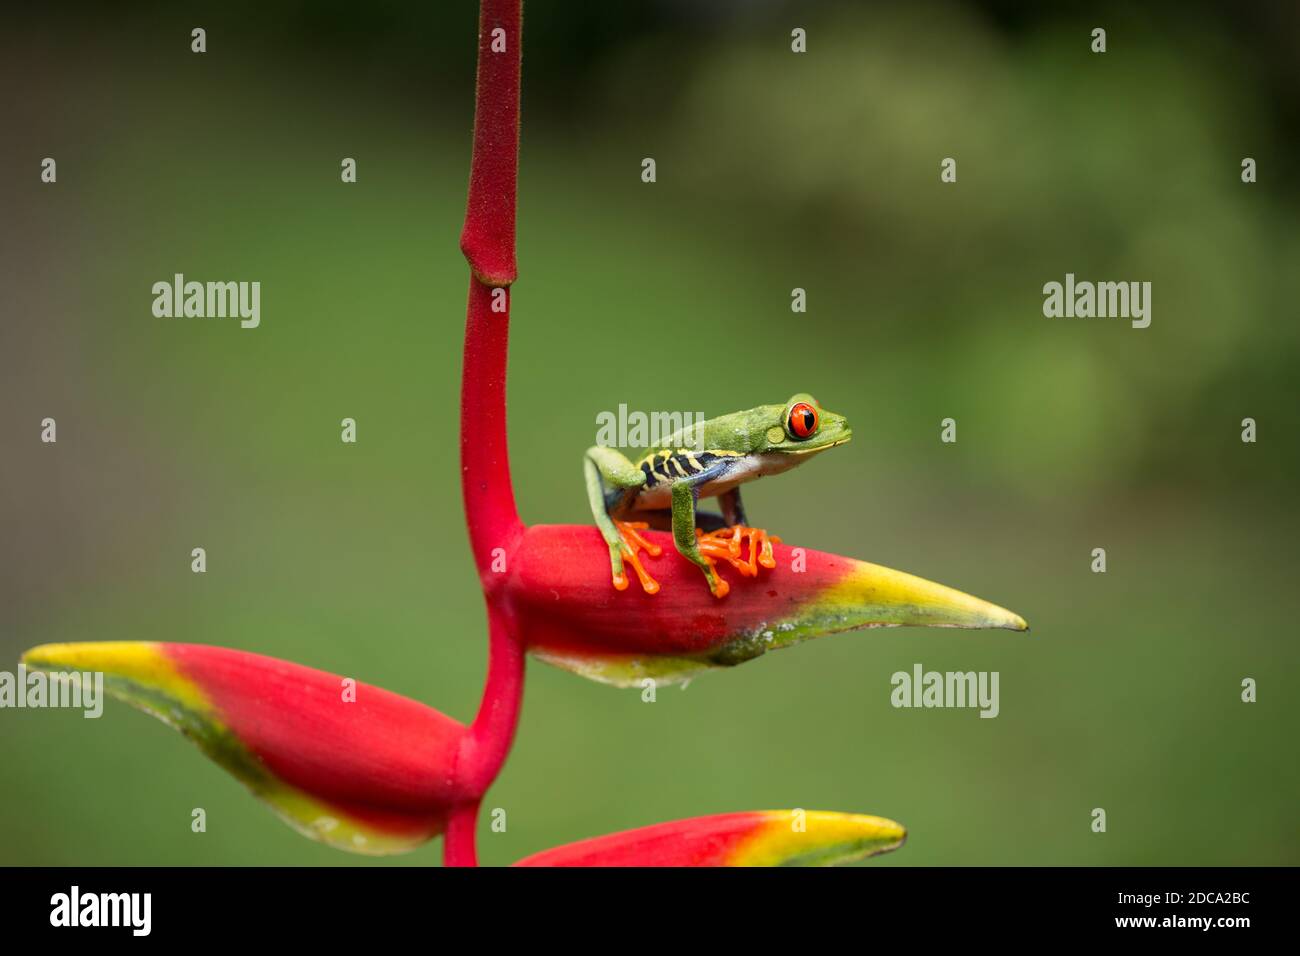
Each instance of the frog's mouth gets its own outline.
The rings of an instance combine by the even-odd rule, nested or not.
[[[808,455],[819,453],[849,442],[852,437],[852,431],[846,429],[843,433],[831,442],[820,444],[813,446],[793,446],[788,449],[787,453],[799,456]]]

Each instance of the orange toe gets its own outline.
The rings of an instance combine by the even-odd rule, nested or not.
[[[701,553],[708,559],[724,560],[745,577],[756,577],[760,566],[770,569],[775,568],[776,564],[772,547],[773,543],[780,543],[780,539],[770,535],[764,530],[743,525],[738,525],[706,533],[697,530],[697,537]]]
[[[714,597],[720,599],[726,597],[730,589],[729,583],[715,572],[713,581],[710,585],[710,590]]]
[[[615,524],[623,540],[622,550],[624,562],[631,565],[644,592],[652,595],[658,593],[660,585],[643,567],[639,555],[642,550],[654,558],[662,555],[662,547],[646,539],[640,532],[649,528],[646,522],[624,522],[615,520]],[[614,577],[614,585],[617,590],[625,590],[628,585],[626,574]]]

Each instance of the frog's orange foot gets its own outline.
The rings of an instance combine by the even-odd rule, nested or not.
[[[730,587],[727,581],[720,576],[716,570],[715,561],[712,557],[705,555],[704,559],[708,566],[706,577],[712,595],[716,598],[724,598],[729,593]]]
[[[632,566],[645,593],[656,594],[660,589],[660,585],[646,571],[642,565],[639,555],[642,550],[652,557],[659,557],[662,553],[662,548],[645,538],[640,532],[648,529],[648,522],[626,522],[615,520],[614,523],[619,532],[623,542],[621,550],[624,563]],[[614,572],[613,577],[613,586],[620,591],[627,589],[629,583],[626,574]]]
[[[770,569],[776,568],[772,545],[781,542],[781,538],[768,534],[765,530],[742,525],[737,525],[707,533],[697,529],[697,541],[700,552],[712,566],[714,560],[725,560],[745,577],[756,577],[760,566]]]

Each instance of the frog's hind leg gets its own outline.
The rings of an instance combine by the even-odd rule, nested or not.
[[[722,515],[718,513],[701,511],[697,510],[695,518],[696,528],[702,532],[707,533],[725,529],[729,526],[728,523]]]
[[[588,450],[584,459],[585,481],[593,517],[609,549],[612,583],[617,590],[624,590],[629,586],[623,561],[631,564],[644,591],[650,594],[657,593],[660,586],[644,569],[639,558],[640,550],[656,558],[663,550],[640,534],[647,524],[617,521],[610,516],[606,489],[607,483],[617,491],[631,491],[644,485],[646,478],[644,473],[616,450],[595,445]]]
[[[701,530],[697,532],[699,551],[707,558],[726,561],[744,576],[757,577],[759,566],[773,570],[776,566],[773,545],[781,543],[781,539],[761,529],[740,525],[722,528],[707,533]]]
[[[741,499],[740,487],[733,487],[719,496],[719,504],[721,508],[723,520],[727,526],[747,525],[746,515]]]

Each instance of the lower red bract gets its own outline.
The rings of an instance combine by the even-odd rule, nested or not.
[[[457,798],[453,777],[457,747],[465,732],[465,726],[429,707],[386,690],[357,682],[354,701],[345,700],[343,677],[278,659],[222,648],[169,643],[163,647],[182,674],[202,689],[234,736],[276,776],[293,786],[388,829],[422,829]]]
[[[728,865],[738,850],[765,821],[762,813],[742,812],[670,822],[593,838],[547,850],[517,862],[516,866],[539,867],[605,866],[620,867],[643,866],[678,866],[701,867]]]

